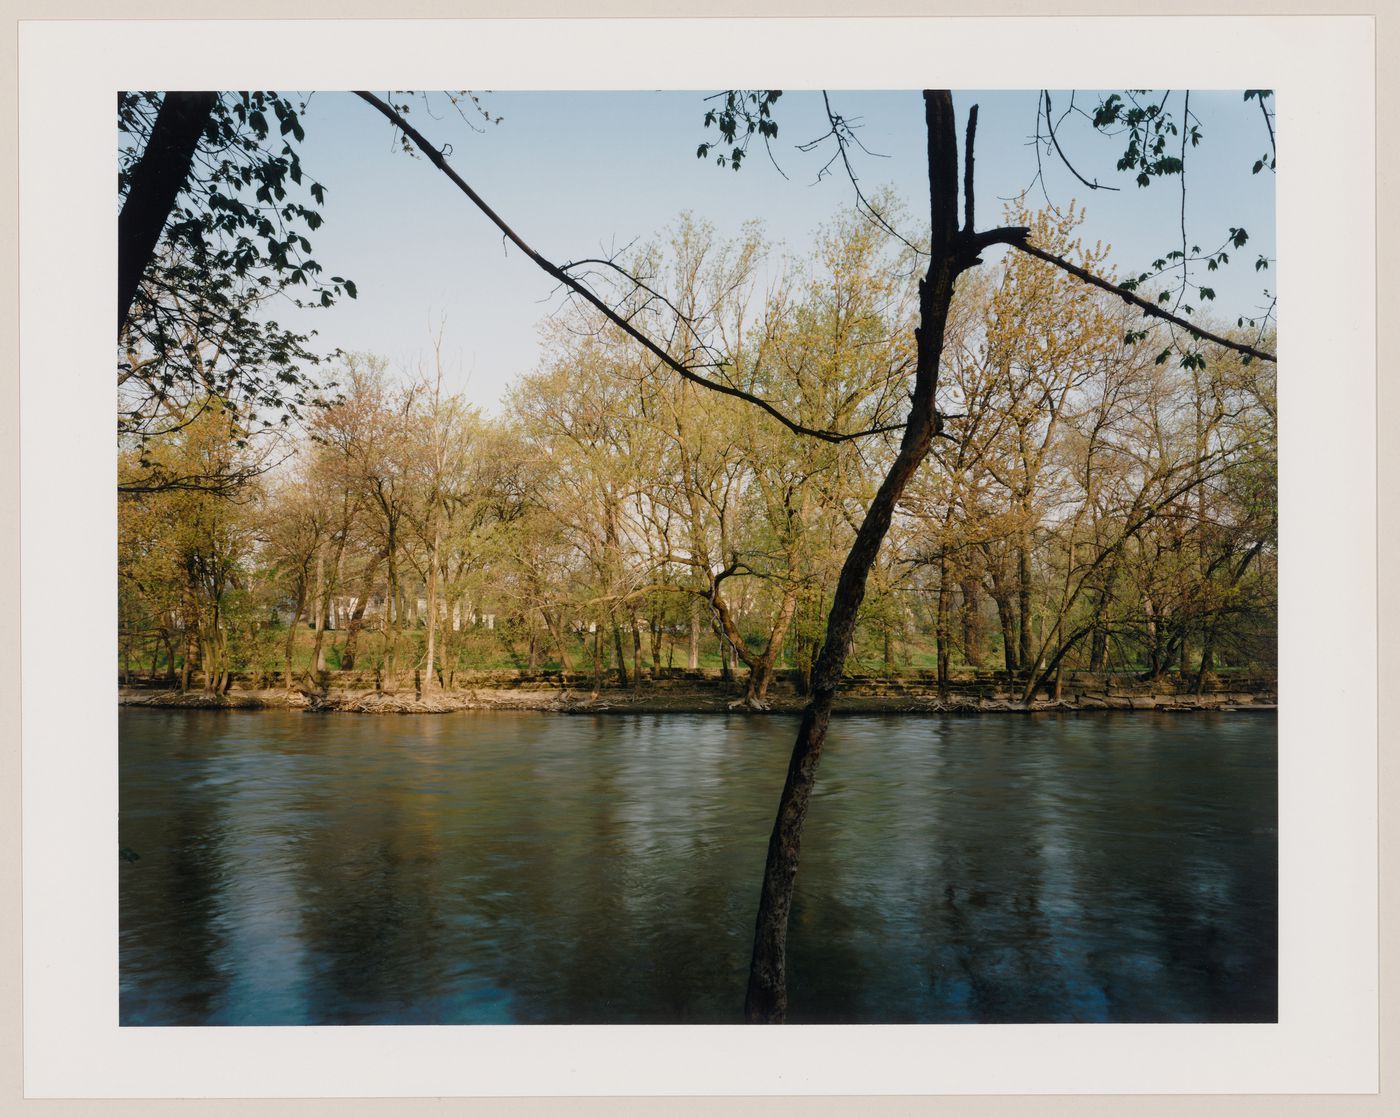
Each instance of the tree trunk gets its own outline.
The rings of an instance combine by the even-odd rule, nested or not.
[[[181,662],[179,682],[179,689],[181,693],[188,692],[191,670],[191,651],[190,636],[186,634]]]
[[[1032,596],[1030,546],[1028,539],[1023,538],[1018,548],[1018,606],[1019,636],[1018,661],[1021,668],[1026,669],[1030,663],[1033,655],[1032,644]]]
[[[294,666],[293,661],[297,628],[304,608],[306,595],[306,582],[303,568],[303,574],[298,580],[296,602],[293,615],[289,624],[284,649],[284,687],[289,692],[294,689]]]
[[[981,610],[981,602],[977,579],[968,577],[962,581],[961,586],[963,596],[962,609],[963,651],[965,660],[976,669],[983,668],[983,656],[982,652],[983,636]]]
[[[1004,656],[1004,668],[1008,675],[1014,675],[1018,668],[1018,663],[1015,634],[1015,619],[1009,595],[1005,592],[1000,584],[1000,579],[995,579],[992,595],[997,608],[999,623],[1002,635]]]
[[[1160,651],[1159,626],[1156,619],[1156,612],[1150,598],[1144,600],[1144,611],[1147,617],[1146,626],[1148,645],[1150,675],[1154,678],[1160,673]]]
[[[199,140],[216,102],[215,92],[167,92],[162,100],[145,149],[131,173],[128,192],[118,222],[118,335],[125,328],[142,276],[154,255],[161,235],[179,193],[187,182]]]
[[[940,554],[939,565],[939,582],[935,630],[937,667],[937,679],[940,695],[946,694],[950,675],[950,632],[951,592],[948,582],[948,563],[945,555]]]
[[[814,642],[800,636],[796,643],[796,649],[794,657],[794,666],[796,674],[795,685],[799,697],[809,697],[811,689],[811,678],[813,659],[815,648]]]
[[[776,663],[797,604],[797,590],[791,587],[784,595],[764,652],[751,667],[745,701],[751,704],[760,703],[765,700],[773,676]]]
[[[595,625],[593,636],[593,666],[594,670],[593,691],[595,695],[601,691],[602,687],[603,659],[601,638],[602,623]]]
[[[1107,644],[1107,628],[1100,623],[1094,627],[1091,637],[1089,671],[1096,673],[1102,671],[1106,662]]]
[[[378,567],[378,561],[374,560],[367,564],[358,588],[354,608],[349,619],[345,644],[341,657],[341,667],[345,670],[353,670],[355,663],[357,641],[373,586],[373,579]]]
[[[687,666],[689,670],[697,670],[699,665],[699,650],[701,629],[699,614],[699,602],[693,598],[690,603],[689,624],[689,636]]]
[[[652,664],[653,679],[659,678],[661,669],[662,619],[658,609],[652,613],[648,626]]]
[[[627,688],[629,684],[625,655],[621,633],[621,626],[614,620],[612,627],[619,685],[623,689]]]
[[[426,607],[427,619],[425,685],[430,691],[436,685],[434,676],[438,614],[437,602],[438,592],[438,571],[440,544],[440,533],[435,523],[429,564]]]
[[[549,612],[546,608],[541,607],[540,612],[544,619],[546,627],[556,644],[560,659],[561,672],[572,673],[573,669],[573,664],[567,648],[567,627],[564,622],[562,612],[557,625],[551,618]]]
[[[326,611],[328,607],[328,586],[325,576],[325,566],[323,553],[318,549],[316,561],[316,580],[313,604],[315,610],[314,619],[314,637],[313,658],[314,670],[318,676],[326,670],[323,642],[326,624]]]
[[[174,684],[176,678],[175,669],[175,656],[174,643],[168,631],[162,629],[161,639],[166,651],[166,683]]]
[[[956,205],[958,194],[956,132],[950,91],[925,91],[932,221],[929,270],[920,285],[920,325],[916,333],[915,384],[908,418],[897,455],[865,515],[839,577],[827,623],[826,638],[813,673],[813,696],[802,716],[769,844],[760,898],[745,1009],[746,1020],[753,1023],[785,1021],[787,1008],[786,938],[802,832],[829,721],[836,688],[842,678],[868,576],[889,527],[897,503],[928,451],[942,424],[936,410],[937,375],[948,311],[959,272],[976,260],[958,236]]]
[[[1194,687],[1195,694],[1198,696],[1203,695],[1206,681],[1214,666],[1214,654],[1215,632],[1213,625],[1207,628],[1203,642],[1200,664],[1197,674]]]
[[[396,687],[395,676],[397,667],[396,660],[396,627],[400,619],[399,608],[399,584],[394,533],[391,529],[386,550],[386,590],[382,628],[385,644],[383,662],[384,688],[391,694]]]

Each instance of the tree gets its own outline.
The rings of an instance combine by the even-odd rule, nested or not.
[[[188,689],[197,663],[207,695],[221,695],[229,688],[234,665],[233,637],[245,622],[250,599],[247,568],[255,547],[252,510],[260,495],[252,485],[246,486],[237,500],[188,488],[123,495],[119,568],[127,594],[134,591],[144,613],[158,617],[173,672],[176,645],[182,653],[180,690]],[[202,407],[179,431],[151,448],[159,466],[188,474],[215,475],[252,467],[237,419],[230,412],[214,407]],[[119,461],[119,478],[145,468],[128,454]]]
[[[299,155],[304,105],[271,91],[234,93],[131,92],[119,94],[118,344],[119,438],[137,450],[192,415],[192,402],[213,399],[236,411],[248,432],[296,419],[316,399],[321,388],[313,371],[322,358],[310,350],[310,336],[282,327],[271,314],[280,299],[302,305],[331,306],[340,295],[356,296],[355,283],[339,276],[321,279],[322,265],[311,256],[310,236],[321,224],[325,187],[306,178]],[[134,483],[147,489],[199,487],[214,491],[236,488],[240,478],[177,476],[155,471],[149,467]]]
[[[438,646],[439,620],[461,602],[456,590],[466,563],[462,559],[470,549],[462,529],[478,494],[474,491],[472,461],[477,457],[479,418],[458,396],[444,393],[440,332],[434,341],[435,366],[433,379],[421,381],[415,393],[417,405],[409,418],[406,474],[415,494],[408,507],[407,519],[418,540],[419,573],[426,588],[426,646],[424,654],[423,689],[437,687],[442,666]]]

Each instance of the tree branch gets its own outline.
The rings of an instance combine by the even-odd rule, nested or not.
[[[900,428],[896,426],[847,433],[809,427],[788,417],[770,402],[733,386],[717,382],[698,374],[678,361],[617,313],[582,283],[529,246],[495,211],[483,198],[450,167],[440,151],[431,144],[394,109],[374,94],[366,91],[354,91],[356,95],[374,107],[396,127],[492,221],[507,239],[547,274],[594,307],[616,326],[639,343],[663,363],[684,378],[713,391],[741,399],[762,409],[796,434],[818,438],[827,442],[838,443]]]
[[[965,147],[964,190],[965,218],[963,233],[970,236],[975,229],[974,216],[974,147],[978,113],[978,106],[974,104],[970,107],[966,132]]]
[[[830,127],[829,132],[805,144],[798,145],[798,150],[805,152],[813,150],[829,136],[837,142],[837,153],[818,174],[818,179],[824,176],[831,165],[839,156],[857,197],[857,209],[868,217],[874,223],[917,255],[928,255],[921,248],[899,233],[869,201],[861,189],[849,156],[847,144],[854,143],[868,154],[878,154],[869,151],[854,134],[852,122],[835,112],[830,102],[828,93],[824,89],[823,100]]]
[[[1050,95],[1048,90],[1041,90],[1044,96],[1045,116],[1048,131],[1054,147],[1062,162],[1080,182],[1092,189],[1099,190],[1120,191],[1119,187],[1102,184],[1095,180],[1091,182],[1085,178],[1070,162],[1059,144],[1051,114],[1052,109]]]
[[[152,258],[176,200],[187,181],[194,155],[218,95],[212,92],[166,92],[140,160],[132,170],[128,191],[118,221],[118,335],[127,323],[140,280]]]
[[[1159,306],[1112,282],[1102,279],[1062,258],[1028,243],[1029,230],[1024,227],[1005,227],[974,234],[964,240],[967,250],[975,253],[986,247],[996,244],[1006,244],[1053,265],[1085,282],[1108,292],[1137,307],[1145,314],[1179,326],[1194,336],[1256,359],[1277,363],[1277,356],[1248,344],[1234,341],[1207,330],[1183,318],[1164,310]]]

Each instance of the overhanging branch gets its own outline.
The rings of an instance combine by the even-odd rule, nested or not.
[[[586,286],[529,246],[470,185],[451,168],[440,151],[430,143],[392,107],[369,91],[354,91],[356,95],[379,111],[417,147],[427,159],[451,180],[502,233],[513,244],[542,270],[600,312],[614,325],[636,341],[665,365],[687,380],[713,391],[743,400],[760,408],[795,433],[835,443],[900,429],[900,426],[888,426],[847,433],[809,427],[790,418],[768,401],[736,387],[709,379],[682,364],[616,312]]]
[[[974,255],[993,244],[1006,244],[1054,266],[1091,285],[1106,291],[1141,310],[1144,314],[1177,325],[1196,337],[1253,358],[1277,363],[1277,356],[1246,343],[1237,342],[1212,332],[1184,318],[1167,311],[1121,286],[1099,277],[1063,258],[1029,243],[1029,228],[1017,226],[994,229],[975,234],[965,239],[966,251]]]

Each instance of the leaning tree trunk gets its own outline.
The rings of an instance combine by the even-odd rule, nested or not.
[[[568,674],[573,673],[573,664],[567,646],[567,626],[561,610],[557,625],[550,615],[548,609],[542,606],[540,611],[548,631],[555,643],[559,653],[561,672]]]
[[[777,660],[781,652],[787,632],[797,605],[797,591],[794,586],[785,592],[765,650],[751,666],[745,701],[751,705],[760,704],[764,702],[773,677]]]
[[[188,180],[196,150],[218,96],[212,92],[171,92],[165,94],[141,158],[132,170],[128,192],[118,220],[118,335],[125,329],[141,278],[153,256],[175,201]]]
[[[951,92],[927,90],[924,95],[928,133],[928,159],[932,214],[929,269],[920,286],[920,325],[916,332],[916,369],[910,412],[898,452],[866,514],[841,571],[828,618],[825,642],[813,670],[811,700],[805,709],[790,761],[769,845],[760,898],[745,1009],[746,1020],[755,1023],[784,1022],[787,1010],[786,939],[803,829],[837,686],[842,678],[868,576],[892,520],[896,505],[942,427],[936,408],[937,373],[949,307],[959,272],[976,262],[969,196],[966,234],[959,236],[956,211],[958,162]]]

